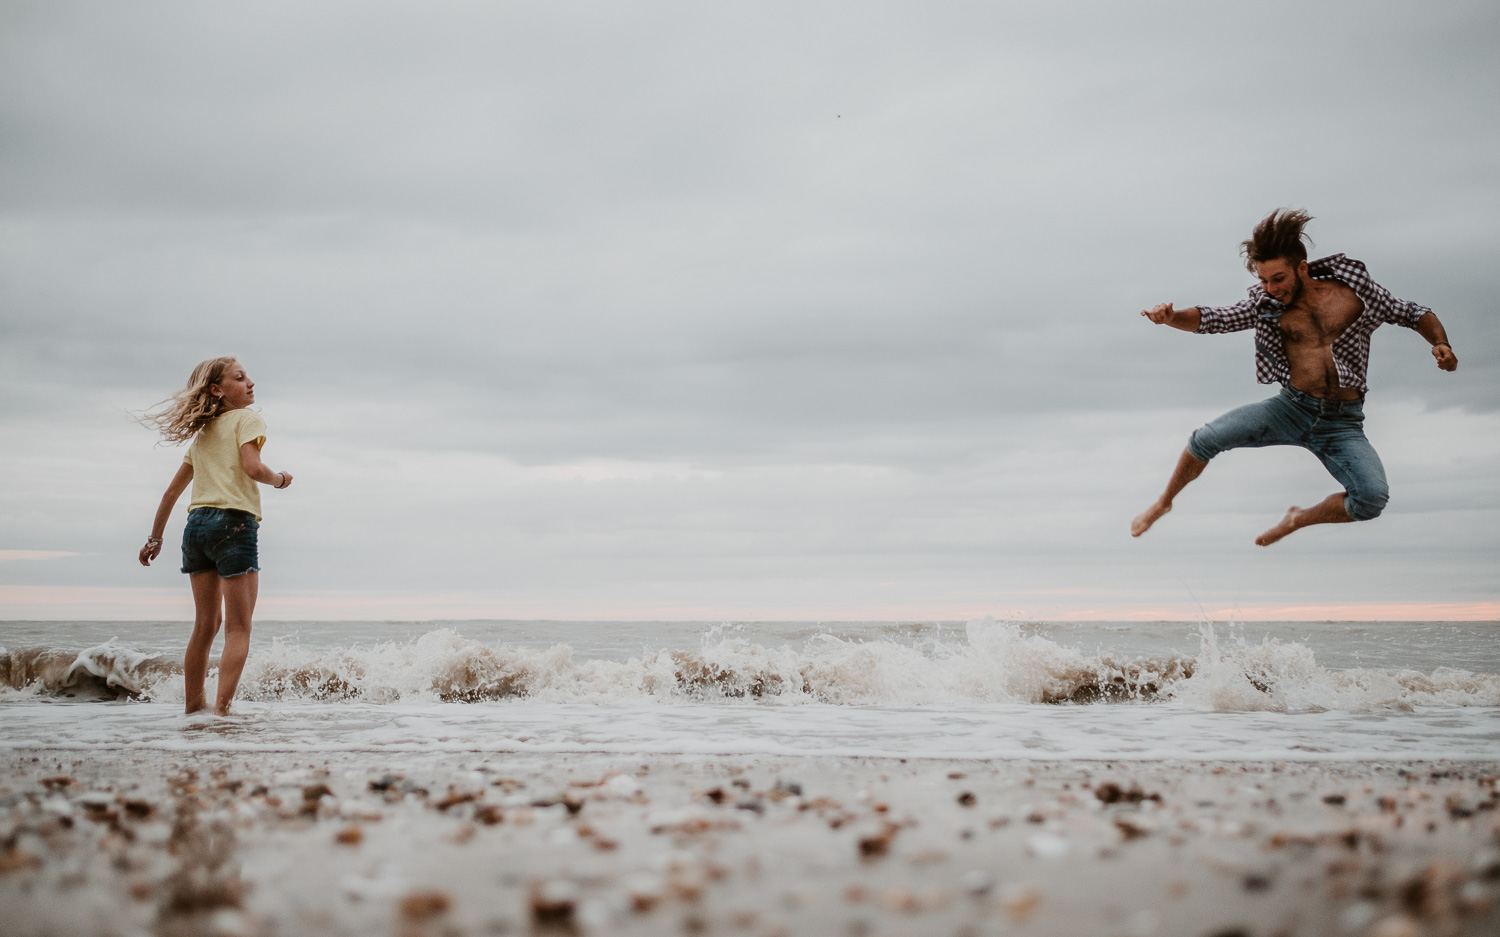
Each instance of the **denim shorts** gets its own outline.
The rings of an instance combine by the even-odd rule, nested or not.
[[[1363,432],[1363,399],[1348,401],[1326,400],[1285,385],[1277,396],[1229,411],[1192,433],[1187,449],[1199,461],[1208,461],[1221,452],[1237,448],[1285,445],[1302,447],[1313,453],[1345,490],[1344,506],[1352,520],[1369,520],[1379,515],[1388,502],[1389,488],[1381,460]]]
[[[223,579],[258,571],[258,522],[253,514],[239,510],[200,506],[190,511],[183,533],[182,551],[183,559],[182,572],[186,574],[214,571]]]

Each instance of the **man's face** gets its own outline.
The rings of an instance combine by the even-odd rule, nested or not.
[[[1285,305],[1292,305],[1301,295],[1307,266],[1305,261],[1293,262],[1286,258],[1277,258],[1257,264],[1257,275],[1262,287],[1268,295]]]

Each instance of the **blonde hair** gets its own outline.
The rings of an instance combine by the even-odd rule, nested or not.
[[[213,395],[209,390],[210,385],[220,383],[229,367],[237,362],[237,358],[231,356],[208,359],[198,364],[193,370],[185,387],[150,411],[138,418],[139,422],[160,432],[163,441],[175,444],[188,442],[223,411],[223,398]]]

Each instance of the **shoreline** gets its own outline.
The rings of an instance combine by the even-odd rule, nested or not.
[[[15,934],[415,934],[887,934],[1350,935],[1480,935],[1500,929],[1500,766],[1493,761],[975,760],[808,756],[457,752],[280,752],[95,750],[90,755],[40,746],[0,751],[0,910]]]

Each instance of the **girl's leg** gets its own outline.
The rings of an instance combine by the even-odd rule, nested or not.
[[[222,620],[222,599],[219,577],[214,570],[191,573],[190,580],[195,606],[195,618],[194,627],[184,657],[185,709],[188,714],[207,709],[205,694],[205,682],[210,651]]]
[[[218,715],[228,715],[248,655],[252,619],[258,592],[258,572],[253,571],[219,581],[224,596],[225,616],[225,639],[220,661],[217,696],[214,712]]]

